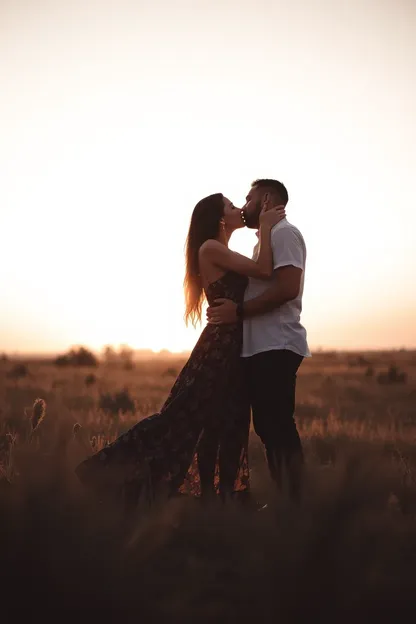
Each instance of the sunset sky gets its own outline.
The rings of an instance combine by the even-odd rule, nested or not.
[[[274,177],[284,182],[289,191],[288,219],[302,230],[308,249],[303,319],[312,348],[365,348],[416,347],[416,198],[416,2],[409,0],[131,0],[0,0],[0,352],[57,352],[79,343],[98,350],[105,344],[127,343],[136,348],[191,349],[200,330],[186,329],[183,322],[183,248],[192,208],[201,197],[220,190],[239,207],[255,177]],[[232,247],[250,256],[255,239],[253,231],[241,231],[232,242]]]

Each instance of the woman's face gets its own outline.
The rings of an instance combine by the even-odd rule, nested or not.
[[[234,230],[245,226],[241,218],[240,209],[236,208],[233,204],[228,198],[224,197],[224,221],[226,228],[230,230]]]

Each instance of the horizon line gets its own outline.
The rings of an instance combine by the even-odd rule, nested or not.
[[[412,346],[372,347],[327,347],[320,345],[315,347],[310,347],[311,352],[316,354],[340,352],[341,353],[372,352],[376,353],[381,352],[398,352],[402,351],[409,352],[416,351],[416,345]],[[11,357],[25,357],[29,358],[40,357],[56,357],[63,354],[74,348],[78,348],[82,346],[95,354],[100,354],[104,347],[97,349],[90,348],[83,345],[72,345],[65,350],[29,351],[22,351],[18,350],[8,351],[0,349],[0,359],[2,356]],[[166,355],[178,356],[185,355],[189,355],[193,349],[185,349],[180,351],[176,351],[165,348],[164,349],[156,350],[149,348],[134,348],[130,347],[134,354],[147,353],[155,356]]]

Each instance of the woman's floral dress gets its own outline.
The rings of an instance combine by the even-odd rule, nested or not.
[[[126,504],[136,504],[142,495],[149,501],[160,494],[190,493],[196,496],[203,494],[242,492],[250,487],[247,455],[250,413],[249,401],[245,387],[241,354],[242,340],[242,327],[239,323],[227,325],[206,325],[189,359],[177,378],[165,403],[159,412],[140,421],[115,441],[81,463],[75,471],[84,484],[93,488],[99,494],[122,496]],[[206,295],[211,306],[216,298],[227,298],[239,303],[243,298],[248,279],[230,271],[209,286]]]

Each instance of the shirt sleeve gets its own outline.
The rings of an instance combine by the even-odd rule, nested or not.
[[[290,265],[299,268],[303,271],[305,264],[305,253],[304,246],[300,237],[295,231],[286,227],[272,231],[272,244],[274,269]]]

